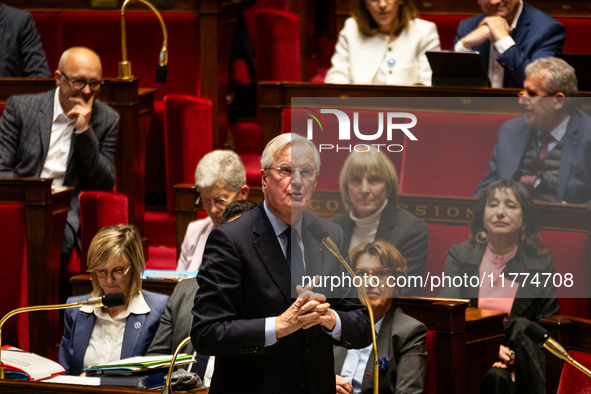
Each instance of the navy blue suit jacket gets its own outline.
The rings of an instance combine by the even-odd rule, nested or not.
[[[591,204],[591,117],[587,115],[578,109],[573,109],[564,137],[557,187],[556,202],[565,202],[575,204]],[[498,140],[489,163],[489,170],[486,176],[479,184],[473,196],[479,196],[486,185],[491,182],[500,179],[510,180],[518,169],[527,145],[532,127],[526,123],[525,116],[507,122],[502,125],[499,131]]]
[[[503,87],[522,87],[525,79],[525,67],[530,63],[538,58],[551,57],[562,51],[566,34],[564,26],[553,18],[524,2],[522,11],[512,36],[516,44],[496,59],[505,68]],[[486,17],[485,13],[460,21],[455,42],[456,42],[477,28],[480,23]],[[488,71],[491,42],[487,41],[473,49],[481,54],[485,66]]]
[[[0,4],[0,77],[51,77],[46,58],[35,25],[34,19],[30,13],[19,9]]]
[[[215,368],[209,393],[295,393],[323,394],[335,391],[333,344],[351,348],[363,348],[372,341],[367,313],[355,294],[348,294],[353,298],[329,299],[330,306],[340,317],[342,328],[341,341],[336,341],[318,325],[305,330],[301,329],[279,340],[273,345],[265,347],[265,318],[281,315],[294,301],[291,291],[293,280],[282,250],[262,203],[236,220],[215,228],[210,234],[206,244],[202,263],[197,279],[199,285],[193,310],[194,319],[191,334],[193,344],[199,354],[215,356]],[[303,217],[302,238],[308,275],[341,272],[340,264],[323,245],[313,239],[306,226],[315,216],[306,212]],[[345,256],[346,252],[339,226],[318,218]],[[314,289],[322,293],[324,289]]]
[[[96,317],[93,313],[84,313],[78,308],[65,309],[65,332],[60,345],[58,362],[66,369],[66,374],[79,376],[83,371],[83,361],[94,326]],[[145,300],[151,310],[149,313],[139,315],[131,314],[127,317],[121,353],[121,359],[137,356],[144,356],[157,330],[169,296],[167,296],[146,291],[142,291]],[[73,303],[89,299],[90,295],[70,297],[66,303]]]

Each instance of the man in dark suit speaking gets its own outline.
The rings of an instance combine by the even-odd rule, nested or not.
[[[335,391],[332,344],[353,348],[363,348],[371,342],[370,320],[358,300],[341,297],[329,300],[308,290],[293,301],[291,291],[303,276],[342,272],[339,262],[318,242],[314,240],[306,227],[313,220],[318,220],[342,251],[346,254],[339,227],[305,212],[316,186],[320,158],[316,148],[308,139],[292,134],[282,134],[268,143],[261,158],[261,173],[265,201],[236,220],[214,229],[208,238],[200,271],[197,280],[200,286],[195,299],[192,341],[199,354],[216,356],[215,367],[209,393],[329,393]]]
[[[53,186],[70,186],[75,188],[71,202],[73,209],[69,212],[62,247],[62,267],[67,259],[72,248],[77,241],[80,227],[78,196],[82,190],[111,190],[115,181],[114,159],[118,142],[119,116],[113,109],[96,99],[102,83],[102,68],[98,55],[87,48],[75,47],[67,50],[62,54],[58,68],[54,73],[57,89],[45,93],[9,97],[0,124],[0,178],[27,177],[53,178]]]
[[[562,52],[566,34],[564,26],[553,18],[520,0],[477,0],[484,13],[464,20],[459,25],[454,50],[458,52],[475,51],[479,52],[488,71],[492,87],[522,87],[525,77],[525,68],[527,64],[539,58],[549,57]]]

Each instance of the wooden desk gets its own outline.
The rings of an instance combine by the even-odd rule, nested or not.
[[[456,301],[429,299],[399,298],[396,303],[407,314],[422,322],[431,330],[436,331],[437,362],[437,387],[439,393],[478,393],[482,378],[498,354],[498,349],[503,336],[503,319],[506,314],[501,312],[487,311],[469,308],[466,301]],[[143,280],[143,289],[170,295],[178,282],[172,281],[150,280]],[[91,290],[90,275],[80,275],[70,279],[74,295],[88,294]],[[471,370],[470,376],[466,377],[466,370]]]
[[[128,394],[154,394],[159,393],[163,390],[142,389],[102,386],[93,386],[69,385],[39,382],[18,381],[6,380],[0,380],[0,393],[5,394],[49,394],[53,393],[58,394],[78,394],[82,393],[89,394],[115,393]],[[193,393],[204,394],[208,393],[208,388],[189,391],[176,391],[173,393]]]
[[[0,203],[25,204],[28,296],[28,305],[49,305],[58,303],[59,287],[60,255],[63,236],[71,200],[72,188],[61,187],[52,192],[51,188],[52,180],[31,178],[25,179],[13,178],[15,179],[0,179]],[[57,350],[54,344],[59,343],[62,333],[58,333],[58,314],[56,310],[49,312],[34,312],[29,314],[30,350],[35,353],[57,359]],[[44,327],[44,335],[31,335],[39,332],[39,327]]]
[[[128,82],[114,79],[106,79],[99,96],[100,100],[109,105],[119,112],[120,116],[119,142],[115,161],[117,181],[117,191],[127,195],[129,203],[129,219],[144,235],[144,204],[145,158],[146,142],[153,109],[153,99],[156,89],[138,89],[139,78]],[[44,92],[55,88],[55,79],[40,79],[2,78],[0,82],[0,103],[4,104],[10,96],[20,94],[32,94]]]

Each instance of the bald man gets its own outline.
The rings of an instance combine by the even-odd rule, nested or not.
[[[78,242],[80,225],[78,199],[80,192],[84,190],[111,190],[115,181],[115,171],[114,160],[118,141],[119,123],[119,114],[97,99],[102,82],[102,68],[99,56],[88,48],[75,47],[67,50],[62,54],[58,68],[54,73],[57,89],[48,92],[34,95],[13,96],[7,100],[3,116],[0,120],[0,178],[27,177],[53,178],[53,187],[68,186],[75,188],[72,198],[72,209],[69,213],[62,246],[62,269],[67,261],[73,246]]]

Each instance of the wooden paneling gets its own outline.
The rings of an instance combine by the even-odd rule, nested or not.
[[[71,195],[74,189],[64,187],[51,191],[52,180],[35,178],[25,179],[13,178],[15,179],[0,179],[0,204],[25,204],[28,299],[28,306],[58,304],[59,286],[60,258],[61,246],[68,213],[70,209]],[[58,333],[58,314],[56,310],[49,312],[33,312],[29,314],[30,350],[35,353],[57,359],[57,350],[55,346],[60,340],[62,333]],[[44,328],[43,335],[38,335],[40,326]]]

